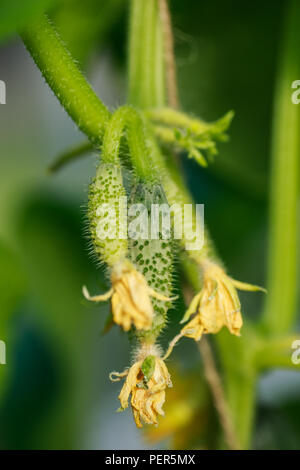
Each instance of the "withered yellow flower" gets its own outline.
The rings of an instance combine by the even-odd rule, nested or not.
[[[122,377],[127,376],[119,396],[121,406],[120,411],[125,410],[128,406],[128,400],[131,393],[131,405],[135,421],[137,427],[142,427],[142,423],[151,424],[158,424],[158,415],[165,415],[162,408],[165,401],[165,389],[172,386],[170,375],[166,366],[163,360],[160,356],[154,345],[146,346],[142,350],[137,360],[130,369],[120,374],[113,372],[110,376],[112,381],[120,380]]]
[[[196,315],[185,325],[181,331],[181,335],[192,338],[199,341],[203,333],[217,333],[225,325],[233,335],[239,336],[243,322],[241,314],[241,307],[237,291],[236,289],[248,291],[266,291],[263,288],[237,281],[228,276],[220,266],[212,261],[207,260],[201,264],[203,272],[203,289],[193,299],[181,323],[186,322],[192,314]]]
[[[209,391],[205,382],[197,370],[193,372],[189,370],[184,373],[176,368],[172,368],[172,376],[176,385],[175,391],[171,393],[165,405],[165,415],[160,421],[158,427],[149,426],[145,430],[144,435],[147,441],[153,445],[166,439],[170,440],[170,448],[175,449],[184,449],[191,448],[201,440],[205,447],[209,439],[207,431],[210,417],[207,411],[208,404],[210,397]]]
[[[102,295],[91,296],[85,286],[83,288],[83,294],[87,300],[98,302],[111,299],[112,313],[114,322],[122,326],[125,331],[129,330],[132,324],[139,330],[143,329],[147,330],[151,328],[153,317],[153,309],[150,297],[151,296],[163,301],[172,300],[156,292],[148,286],[147,282],[143,275],[137,271],[129,261],[125,260],[115,265],[111,274],[111,281],[112,287],[108,292]]]

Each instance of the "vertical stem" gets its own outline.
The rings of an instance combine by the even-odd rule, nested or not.
[[[158,107],[163,106],[165,102],[164,60],[162,27],[158,10],[158,0],[131,0],[130,28],[129,45],[128,74],[129,85],[129,102],[132,104],[141,108]]]
[[[238,436],[239,442],[243,450],[249,449],[251,445],[252,432],[254,423],[255,411],[256,383],[257,377],[254,371],[252,369],[252,373],[246,372],[240,376],[239,374],[234,375],[237,371],[230,371],[226,373],[226,378],[225,385],[227,394],[227,398],[230,411],[233,418],[233,424]],[[231,380],[227,380],[229,376]]]
[[[230,409],[224,395],[223,386],[215,364],[213,353],[211,349],[210,344],[207,338],[203,337],[199,343],[199,349],[203,359],[205,374],[210,387],[216,408],[218,412],[221,425],[223,429],[225,439],[230,450],[235,450],[240,449],[237,441],[236,434],[233,426]]]
[[[292,93],[291,83],[300,77],[300,58],[299,53],[300,31],[299,27],[300,19],[300,2],[296,0],[290,0],[288,8],[275,93],[273,127],[272,150],[272,165],[270,198],[271,202],[270,213],[268,279],[268,288],[269,294],[267,298],[264,319],[265,326],[269,332],[283,333],[291,327],[295,319],[296,310],[295,306],[297,291],[297,205],[299,190],[299,182],[300,132],[300,106],[292,103],[291,97]]]
[[[166,84],[168,99],[168,104],[173,108],[178,108],[178,91],[177,82],[176,67],[174,51],[174,43],[171,20],[170,13],[168,5],[168,0],[159,0],[159,7],[164,39],[164,52],[166,75]]]
[[[226,392],[226,396],[230,412],[233,422],[233,429],[237,436],[240,448],[244,450],[249,448],[251,444],[251,438],[254,420],[255,408],[255,389],[257,376],[253,360],[255,344],[255,334],[249,326],[245,325],[243,329],[243,334],[242,338],[233,337],[227,331],[223,331],[218,334],[216,339],[220,354],[219,355],[222,365],[224,376],[224,383]]]
[[[296,275],[297,211],[300,108],[291,102],[291,83],[300,76],[300,62],[297,44],[299,35],[300,3],[296,0],[291,0],[288,7],[275,94],[272,148],[272,159],[270,225],[270,246],[268,271],[269,281],[269,290],[263,322],[270,333],[284,332],[292,325],[295,315],[296,286],[297,280]],[[243,330],[243,343],[236,338],[228,337],[222,332],[217,338],[225,374],[226,385],[228,400],[241,445],[244,449],[250,446],[255,406],[255,387],[257,376],[257,369],[253,355],[255,351],[255,336],[247,324]]]

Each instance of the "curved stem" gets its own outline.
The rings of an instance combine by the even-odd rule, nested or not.
[[[37,21],[29,26],[21,32],[21,36],[27,48],[44,77],[64,108],[77,125],[81,131],[85,133],[96,146],[100,146],[106,123],[110,116],[109,111],[97,96],[79,69],[47,17],[43,16]]]
[[[131,106],[123,106],[118,109],[111,118],[109,126],[104,136],[102,151],[102,158],[106,161],[115,162],[118,160],[122,134],[126,132],[126,138],[128,143],[131,163],[137,177],[150,182],[158,179],[158,175],[153,166],[151,158],[148,157],[149,147],[147,143],[151,140],[151,136],[148,132],[142,115]]]

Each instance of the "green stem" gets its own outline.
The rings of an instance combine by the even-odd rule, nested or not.
[[[111,118],[110,124],[104,136],[102,151],[102,159],[108,162],[114,163],[118,162],[122,135],[125,133],[129,149],[131,163],[137,177],[145,181],[153,182],[159,179],[151,159],[148,155],[150,146],[146,143],[151,140],[151,136],[147,131],[147,127],[141,114],[131,106],[123,106],[118,109]]]
[[[129,117],[127,137],[130,150],[130,154],[132,164],[137,176],[145,181],[152,182],[159,180],[158,174],[149,155],[149,142],[152,137],[149,133],[141,115],[135,111],[130,113]]]
[[[226,395],[233,422],[233,426],[238,438],[241,449],[248,449],[251,444],[251,438],[254,421],[255,407],[255,398],[257,374],[254,362],[254,352],[256,349],[257,338],[254,330],[249,323],[243,326],[243,334],[242,339],[232,336],[227,330],[222,330],[216,337],[219,351],[219,355],[222,365]]]
[[[129,83],[129,102],[134,105],[141,108],[158,107],[165,105],[164,55],[163,50],[163,36],[157,0],[131,0],[130,26],[128,75]]]
[[[233,426],[237,434],[238,441],[241,449],[245,450],[251,447],[251,439],[254,422],[255,412],[256,385],[257,377],[255,369],[249,369],[243,373],[240,371],[231,371],[224,369],[226,375],[225,382],[225,389],[229,407],[233,421]]]
[[[184,113],[174,109],[165,107],[160,109],[148,110],[146,113],[152,121],[168,126],[185,129],[196,136],[198,136],[207,132],[211,132],[214,137],[220,137],[228,129],[234,116],[234,112],[230,111],[220,119],[212,123],[208,123],[200,119],[191,117]]]
[[[255,365],[258,370],[263,370],[271,368],[286,368],[295,369],[300,371],[300,365],[295,362],[292,357],[294,351],[293,346],[294,342],[299,340],[299,336],[294,336],[280,337],[276,337],[271,339],[263,340],[256,349],[255,360]]]
[[[298,178],[299,170],[300,146],[299,132],[300,126],[300,105],[293,104],[291,98],[292,90],[291,83],[300,76],[300,63],[299,48],[300,32],[299,28],[300,14],[300,1],[292,0],[288,9],[275,93],[272,148],[272,166],[270,198],[271,204],[270,213],[268,280],[268,288],[269,294],[267,298],[263,322],[268,331],[274,333],[283,333],[289,330],[294,323],[296,314],[297,278],[297,209],[299,190],[299,182]]]
[[[128,117],[128,108],[124,107],[118,109],[113,115],[106,129],[103,140],[102,151],[102,160],[108,163],[114,163],[119,165],[119,154],[121,143],[122,138]]]
[[[21,34],[24,43],[50,87],[64,108],[77,125],[89,138],[95,145],[100,146],[105,127],[110,115],[109,111],[97,96],[80,71],[57,33],[48,19],[44,16],[37,21],[25,29]]]
[[[299,108],[291,103],[291,83],[300,73],[299,67],[300,63],[297,50],[298,26],[300,15],[300,4],[295,0],[291,0],[288,13],[286,31],[275,96],[272,151],[273,155],[271,187],[270,253],[269,262],[269,286],[265,313],[263,321],[268,331],[274,334],[286,332],[293,323],[295,315],[296,277],[296,206],[298,194],[297,179],[299,152]],[[290,366],[291,357],[287,359],[287,343],[290,339],[283,341],[285,345],[278,347],[278,343],[266,342],[262,348],[259,340],[248,324],[243,329],[243,341],[227,336],[222,332],[217,338],[225,374],[226,385],[228,400],[237,432],[243,449],[250,447],[255,405],[255,384],[259,370],[267,367]]]

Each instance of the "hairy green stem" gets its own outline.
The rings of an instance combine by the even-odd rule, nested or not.
[[[300,4],[298,0],[292,0],[289,4],[286,21],[275,91],[272,148],[272,165],[270,197],[271,204],[270,210],[268,281],[268,294],[263,321],[268,332],[281,334],[289,330],[295,321],[297,288],[299,284],[297,277],[297,226],[298,201],[299,191],[300,125],[300,107],[291,101],[292,89],[290,84],[300,76],[300,63],[299,48],[300,32],[299,28],[300,14]]]
[[[81,131],[85,133],[95,146],[100,146],[105,127],[110,115],[109,111],[97,96],[79,69],[47,17],[43,16],[37,21],[29,26],[20,33],[25,45],[42,73],[45,79],[64,108],[77,125]]]
[[[165,108],[147,110],[146,113],[152,121],[168,126],[172,126],[188,130],[191,133],[195,135],[200,135],[205,133],[211,131],[213,136],[219,136],[227,130],[234,116],[234,112],[230,111],[221,118],[214,122],[208,123],[198,118],[194,118],[182,112],[166,107]]]
[[[151,137],[146,127],[144,119],[141,113],[132,107],[127,105],[119,108],[114,114],[111,119],[110,125],[104,136],[102,151],[102,157],[107,161],[114,162],[118,161],[122,134],[125,134],[129,149],[131,163],[137,177],[145,181],[153,182],[159,179],[151,160],[148,155],[149,150],[147,144]]]

